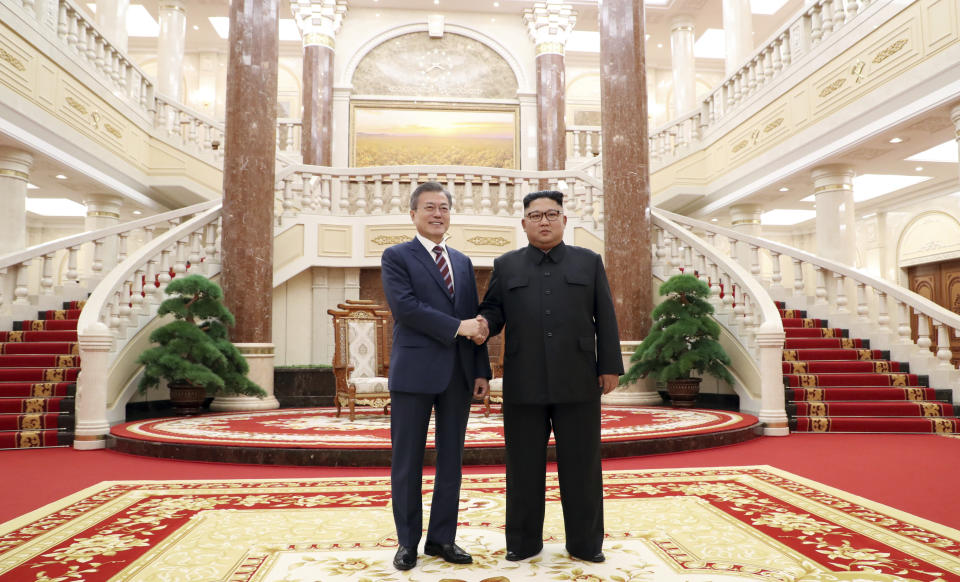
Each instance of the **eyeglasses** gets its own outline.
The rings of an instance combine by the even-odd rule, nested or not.
[[[425,204],[419,208],[426,213],[431,214],[435,213],[439,209],[441,214],[450,214],[450,207],[444,204],[439,206],[432,204]]]
[[[526,218],[531,221],[536,223],[541,222],[544,217],[550,222],[556,222],[562,216],[562,212],[558,210],[549,210],[544,212],[538,211],[534,211],[526,214]]]

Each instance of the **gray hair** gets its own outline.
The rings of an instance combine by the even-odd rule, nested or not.
[[[449,191],[444,188],[442,184],[434,181],[428,181],[418,186],[411,195],[410,202],[410,210],[416,210],[418,205],[418,201],[421,194],[425,192],[443,192],[446,196],[452,208],[452,197]]]

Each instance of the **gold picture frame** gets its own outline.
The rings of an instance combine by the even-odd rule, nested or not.
[[[519,154],[518,106],[465,104],[461,106],[447,103],[416,103],[378,102],[355,102],[351,104],[350,158],[352,167],[411,165],[448,165],[516,168]]]

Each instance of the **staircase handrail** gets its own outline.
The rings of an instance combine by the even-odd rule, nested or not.
[[[899,324],[896,332],[902,344],[913,343],[922,348],[928,348],[933,345],[928,324],[936,328],[938,349],[936,355],[942,369],[952,369],[948,327],[960,334],[960,315],[953,312],[914,292],[875,276],[863,270],[764,238],[754,236],[683,216],[659,210],[664,215],[681,224],[749,245],[752,251],[762,249],[771,254],[774,284],[780,285],[781,278],[779,256],[787,256],[794,262],[794,289],[799,292],[804,286],[802,264],[808,264],[819,274],[816,293],[819,302],[826,305],[826,299],[830,292],[827,276],[832,275],[835,280],[834,301],[840,308],[846,309],[847,301],[844,279],[852,280],[858,288],[856,312],[861,321],[875,321],[883,333],[893,333],[887,327],[890,321],[886,303],[887,298],[894,300],[900,308]],[[909,310],[924,316],[918,318],[917,341],[910,339],[911,331],[909,317]],[[878,297],[876,312],[870,317],[871,305],[865,291],[867,287],[872,288]],[[750,271],[755,275],[760,275],[759,252],[752,252]]]
[[[59,251],[104,239],[111,236],[127,233],[146,227],[154,226],[201,212],[220,203],[218,199],[185,207],[159,214],[95,230],[67,236],[11,253],[0,257],[0,270],[22,264],[36,258],[53,254]]]
[[[173,245],[179,245],[185,234],[191,234],[197,231],[199,227],[205,226],[219,218],[222,207],[222,201],[215,201],[211,203],[203,203],[194,217],[164,233],[140,247],[108,273],[92,292],[80,314],[77,329],[81,334],[94,323],[99,322],[109,326],[110,313],[106,309],[122,285],[131,282],[137,269],[146,270],[148,263],[155,260]],[[161,294],[163,290],[158,288],[157,295]]]
[[[102,440],[109,431],[110,397],[119,398],[116,386],[110,386],[110,371],[126,343],[155,315],[167,285],[173,277],[197,270],[209,276],[220,271],[216,237],[217,223],[221,216],[222,204],[218,202],[183,223],[148,242],[110,271],[91,293],[78,318],[77,331],[81,364],[81,372],[77,381],[75,448],[102,448]]]
[[[785,334],[781,317],[774,301],[762,284],[737,262],[719,252],[713,245],[694,234],[680,222],[672,220],[676,215],[657,209],[652,209],[653,227],[658,230],[653,247],[653,263],[655,268],[667,277],[673,272],[693,273],[710,286],[711,292],[710,302],[715,306],[717,320],[726,320],[728,329],[756,365],[760,385],[758,418],[765,424],[765,435],[784,435],[789,432],[785,406],[781,360]]]
[[[752,97],[774,84],[790,78],[792,74],[810,63],[810,59],[826,52],[810,50],[829,41],[832,46],[843,37],[837,34],[863,20],[864,14],[875,14],[888,6],[899,11],[916,0],[815,0],[807,3],[752,53],[743,64],[726,77],[692,109],[678,114],[676,118],[654,129],[648,136],[651,162],[664,166],[674,161],[676,152],[689,146],[700,148],[707,133],[725,134],[725,130],[719,132],[728,121],[744,112],[744,107]]]

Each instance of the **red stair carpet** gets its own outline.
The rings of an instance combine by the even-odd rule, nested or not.
[[[79,366],[77,335],[77,321],[84,302],[66,302],[63,309],[39,312],[38,319],[14,322],[13,331],[0,331],[0,449],[30,448],[68,446],[72,443],[74,422],[74,397]]]
[[[960,433],[960,420],[946,390],[938,395],[935,387],[930,387],[927,377],[909,373],[909,364],[889,361],[889,353],[869,348],[869,340],[848,338],[846,329],[829,328],[827,320],[807,318],[805,311],[786,309],[784,304],[778,302],[786,336],[782,362],[788,414],[792,431],[800,432],[885,432],[908,433]]]

